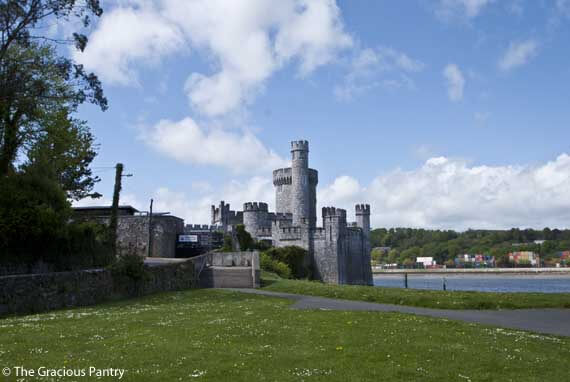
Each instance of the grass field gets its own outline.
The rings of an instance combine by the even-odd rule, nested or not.
[[[158,295],[86,308],[72,309],[0,320],[0,368],[19,365],[31,370],[40,367],[78,369],[91,367],[126,369],[123,381],[169,381],[186,380],[231,381],[389,381],[569,381],[568,362],[570,358],[570,343],[564,338],[394,313],[319,311],[300,311],[291,309],[287,300],[216,290],[189,290]]]
[[[502,293],[458,291],[441,291],[361,286],[334,285],[311,281],[282,279],[264,271],[262,277],[264,289],[274,291],[327,297],[343,299],[422,307],[446,309],[512,309],[535,308],[570,308],[570,293],[553,294],[549,293]]]

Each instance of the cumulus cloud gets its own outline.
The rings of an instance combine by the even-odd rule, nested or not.
[[[380,47],[375,49],[367,48],[358,51],[351,60],[347,73],[342,84],[335,86],[334,93],[337,99],[342,100],[351,100],[353,97],[366,91],[380,86],[389,89],[396,89],[404,87],[412,89],[415,85],[409,75],[423,70],[424,64],[420,61],[410,57],[406,54],[389,47]]]
[[[444,68],[443,74],[446,80],[447,84],[448,96],[451,101],[456,102],[462,100],[465,83],[465,79],[461,71],[457,65],[453,64],[449,64]]]
[[[336,195],[336,189],[342,197],[330,201],[352,212],[355,203],[366,201],[371,204],[373,225],[377,227],[417,227],[462,229],[475,228],[504,229],[514,227],[529,227],[542,228],[546,226],[562,228],[570,226],[570,155],[562,154],[554,160],[538,166],[469,166],[465,161],[443,157],[431,158],[420,168],[408,171],[398,170],[376,178],[366,187],[354,187],[359,183],[354,179],[343,176],[321,190],[319,194],[323,198]]]
[[[448,20],[454,18],[463,18],[470,19],[479,15],[483,9],[485,7],[495,0],[440,0],[440,1],[436,9],[436,15],[443,19]]]
[[[191,104],[197,111],[209,116],[218,116],[236,109],[254,96],[273,73],[287,63],[293,61],[298,62],[300,75],[305,75],[334,59],[336,52],[352,45],[352,39],[344,30],[339,10],[334,0],[284,0],[276,2],[271,0],[250,0],[246,2],[215,0],[184,1],[180,0],[122,0],[118,6],[105,13],[91,36],[85,54],[76,53],[76,59],[110,83],[129,84],[136,82],[135,64],[141,61],[154,61],[183,49],[204,52],[206,57],[213,61],[214,73],[190,73],[184,88]]]
[[[167,156],[184,163],[204,165],[213,165],[230,169],[235,173],[258,171],[267,172],[277,168],[287,166],[287,162],[273,151],[264,146],[260,140],[248,131],[228,130],[217,128],[207,128],[199,126],[192,118],[186,118],[179,121],[162,120],[150,128],[143,128],[140,137],[145,143],[155,150]]]
[[[462,230],[470,228],[491,229],[506,229],[514,227],[553,228],[570,228],[570,155],[562,154],[553,160],[539,165],[495,166],[471,166],[464,160],[441,157],[430,158],[419,168],[408,170],[397,169],[374,179],[368,185],[363,185],[354,177],[343,175],[318,189],[318,214],[321,206],[334,206],[347,209],[350,220],[354,217],[354,204],[365,202],[371,204],[372,214],[371,218],[373,227],[415,227]],[[185,219],[187,223],[206,224],[210,223],[210,206],[224,200],[232,205],[232,209],[240,210],[244,202],[261,201],[269,203],[270,209],[274,209],[274,188],[270,177],[255,176],[241,180],[230,180],[221,185],[201,184],[188,193],[163,187],[154,191],[155,210],[169,212]],[[121,200],[121,204],[130,204],[141,210],[149,209],[147,199],[127,193]],[[110,205],[110,199],[95,201],[85,199],[74,206],[97,205]]]
[[[537,42],[531,39],[532,40],[528,40],[520,42],[511,42],[508,48],[501,59],[499,61],[498,65],[501,70],[506,71],[510,70],[514,68],[525,64],[536,55],[538,46]]]
[[[120,3],[121,5],[104,14],[96,28],[89,37],[89,44],[83,53],[73,49],[74,58],[88,69],[96,71],[103,81],[122,85],[139,85],[137,72],[132,67],[135,62],[142,62],[148,64],[155,64],[164,56],[173,53],[183,45],[184,37],[177,26],[158,14],[153,4],[149,2],[134,2]]]
[[[233,180],[220,187],[216,188],[212,191],[195,194],[190,198],[188,194],[179,191],[175,191],[165,187],[161,187],[155,192],[153,197],[155,201],[157,211],[161,211],[170,212],[174,215],[183,218],[187,224],[210,224],[211,220],[210,209],[212,205],[218,205],[221,200],[223,200],[231,205],[231,209],[236,210],[242,210],[243,203],[251,201],[263,201],[268,203],[272,210],[273,206],[274,195],[272,182],[270,178],[260,177],[256,176],[244,181]]]

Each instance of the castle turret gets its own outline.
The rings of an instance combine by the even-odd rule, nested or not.
[[[366,204],[357,204],[355,207],[356,222],[358,227],[362,228],[363,232],[366,237],[369,237],[370,231],[370,205]]]
[[[310,213],[309,171],[308,164],[308,158],[309,148],[308,141],[300,140],[300,141],[291,141],[292,167],[291,202],[291,210],[293,217],[293,224],[298,225],[305,221],[309,221]]]
[[[271,223],[268,218],[268,207],[267,203],[259,202],[250,202],[243,205],[243,222],[246,230],[252,237],[257,238],[257,233],[263,228],[269,228]]]
[[[356,221],[358,227],[362,228],[363,233],[362,254],[362,263],[360,267],[362,271],[362,283],[369,285],[373,285],[373,282],[371,266],[371,255],[370,232],[370,205],[366,204],[357,204],[355,207]]]

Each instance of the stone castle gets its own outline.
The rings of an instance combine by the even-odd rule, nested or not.
[[[258,240],[270,241],[275,248],[293,245],[305,248],[309,254],[308,265],[313,269],[315,277],[325,282],[339,284],[357,284],[372,285],[372,277],[370,257],[370,205],[360,204],[355,206],[356,222],[348,225],[346,210],[332,207],[323,207],[322,212],[322,227],[317,227],[316,201],[316,189],[318,181],[318,171],[310,168],[308,162],[309,146],[308,141],[291,141],[292,167],[273,170],[273,183],[276,189],[275,212],[269,212],[267,202],[248,202],[243,205],[243,211],[232,211],[229,204],[220,201],[219,207],[211,206],[212,224],[227,232],[238,224],[243,224],[252,237]]]

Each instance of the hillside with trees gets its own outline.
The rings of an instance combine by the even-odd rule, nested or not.
[[[528,229],[492,230],[468,230],[464,232],[458,232],[450,230],[435,230],[404,228],[394,228],[390,229],[380,228],[371,231],[371,244],[374,249],[372,253],[373,259],[379,263],[396,263],[406,265],[414,264],[416,257],[433,257],[440,264],[451,265],[456,256],[464,254],[482,254],[495,256],[498,265],[507,265],[508,261],[507,254],[514,251],[532,251],[538,253],[542,259],[547,261],[555,257],[557,252],[570,250],[570,230],[564,230],[545,228],[541,230]],[[546,240],[541,244],[535,244],[534,240]],[[385,247],[384,251],[377,248]]]

